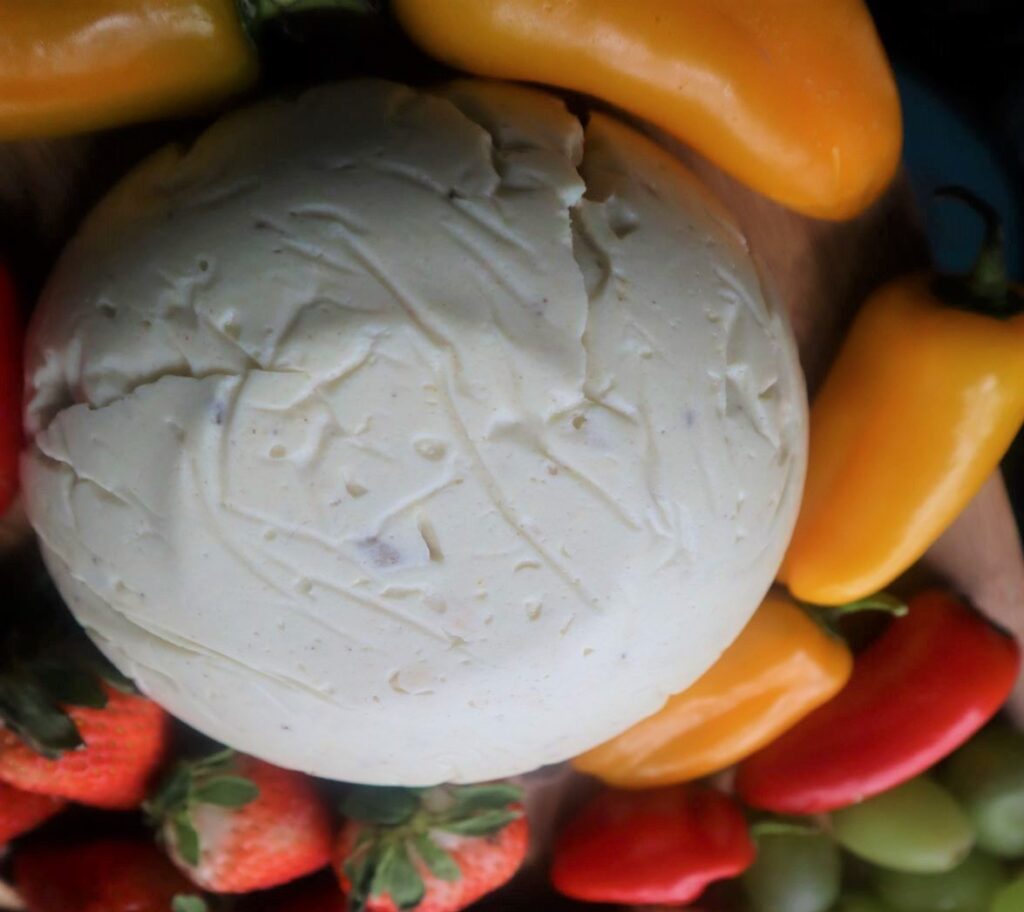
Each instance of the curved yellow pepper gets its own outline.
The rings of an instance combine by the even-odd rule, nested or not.
[[[852,670],[852,656],[843,642],[829,634],[782,593],[770,593],[735,642],[723,654],[717,663],[688,689],[670,698],[660,711],[607,742],[572,760],[575,767],[619,788],[647,788],[690,780],[724,769],[760,749],[841,690]]]
[[[478,74],[543,83],[588,93],[637,114],[691,145],[710,160],[759,192],[811,216],[840,220],[861,212],[889,183],[897,168],[902,140],[899,100],[891,71],[862,0],[393,0],[392,8],[408,34],[428,52],[455,67]]]
[[[0,141],[68,134],[183,113],[206,107],[254,83],[258,73],[257,53],[247,31],[279,13],[301,8],[355,5],[354,0],[246,0],[245,4],[231,0],[1,0],[0,5]]]
[[[953,279],[921,274],[900,278],[876,291],[863,305],[811,409],[809,465],[801,512],[779,577],[797,599],[829,606],[854,601],[882,589],[920,557],[971,499],[998,464],[1024,419],[1024,293],[1008,286],[1001,260],[999,231],[993,213],[977,200],[972,201],[989,219],[989,236],[972,276]]]

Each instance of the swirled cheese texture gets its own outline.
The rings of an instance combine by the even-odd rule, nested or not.
[[[460,82],[427,93],[384,82],[354,80],[250,108],[221,120],[188,149],[166,148],[134,171],[95,210],[61,259],[33,321],[28,349],[27,449],[23,469],[28,509],[53,577],[77,618],[112,661],[173,714],[226,744],[278,764],[337,779],[389,785],[482,780],[527,771],[591,747],[651,712],[702,673],[740,631],[771,583],[794,523],[805,467],[807,404],[788,323],[766,300],[744,242],[717,204],[677,160],[630,128],[597,113],[584,125],[551,95],[499,84]]]

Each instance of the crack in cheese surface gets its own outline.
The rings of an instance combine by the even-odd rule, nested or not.
[[[109,657],[169,711],[220,741],[278,764],[348,781],[399,784],[481,780],[524,772],[588,749],[651,712],[706,670],[744,625],[772,581],[796,516],[806,458],[806,403],[795,350],[785,319],[766,301],[744,242],[717,204],[675,158],[601,113],[582,126],[554,96],[508,85],[463,81],[427,93],[378,81],[352,81],[240,111],[215,124],[190,149],[164,149],[129,175],[95,210],[63,256],[34,317],[29,343],[25,499],[51,572],[75,615]]]

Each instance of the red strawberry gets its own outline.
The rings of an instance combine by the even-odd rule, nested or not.
[[[31,830],[56,814],[65,806],[66,802],[58,798],[26,792],[0,783],[0,846],[21,834]]]
[[[48,748],[45,740],[33,737],[30,721],[25,728],[0,728],[0,780],[23,790],[60,797],[81,803],[109,809],[130,809],[138,806],[144,798],[149,780],[164,755],[169,735],[169,717],[158,705],[142,696],[123,692],[104,682],[98,685],[97,698],[88,705],[62,705],[63,713],[51,717],[68,728],[70,741],[64,750]]]
[[[71,621],[51,586],[29,570],[26,587],[7,608],[13,614],[0,639],[0,781],[26,791],[46,794],[104,808],[125,809],[136,807],[145,796],[147,782],[162,758],[169,734],[169,717],[159,706],[135,693],[130,682],[109,665]]]
[[[336,871],[354,912],[394,912],[411,908],[421,912],[457,912],[509,881],[523,862],[528,846],[528,825],[520,807],[521,791],[515,786],[500,783],[489,785],[419,789],[356,787],[346,797],[342,810],[347,819],[339,835],[335,852]]]
[[[83,844],[29,848],[17,854],[14,863],[14,884],[30,912],[169,912],[173,908],[189,908],[174,897],[197,896],[191,903],[192,908],[198,908],[197,890],[148,842],[105,840]]]
[[[332,840],[330,816],[311,779],[301,773],[284,770],[251,757],[225,750],[208,758],[179,766],[146,808],[152,820],[161,826],[163,839],[173,860],[193,881],[211,891],[221,893],[242,893],[280,885],[311,873],[329,863]]]

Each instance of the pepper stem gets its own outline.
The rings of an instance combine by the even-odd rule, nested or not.
[[[835,618],[867,611],[877,611],[889,614],[894,617],[902,617],[908,614],[909,609],[903,600],[884,592],[850,602],[828,608],[821,609]]]
[[[867,597],[835,606],[824,606],[798,601],[803,610],[829,634],[841,639],[840,624],[841,619],[846,616],[870,611],[883,613],[895,618],[905,617],[910,610],[904,601],[886,592],[880,592]]]
[[[948,304],[963,309],[1000,318],[1010,317],[1024,311],[1024,298],[1011,287],[1006,267],[1004,235],[998,212],[992,205],[964,187],[950,185],[937,188],[934,192],[935,196],[954,199],[968,206],[983,220],[985,231],[981,246],[970,272],[965,276],[939,276],[934,289]]]
[[[249,30],[254,31],[267,22],[287,14],[314,11],[336,10],[353,13],[366,14],[375,12],[379,6],[377,0],[238,0],[243,20]]]

